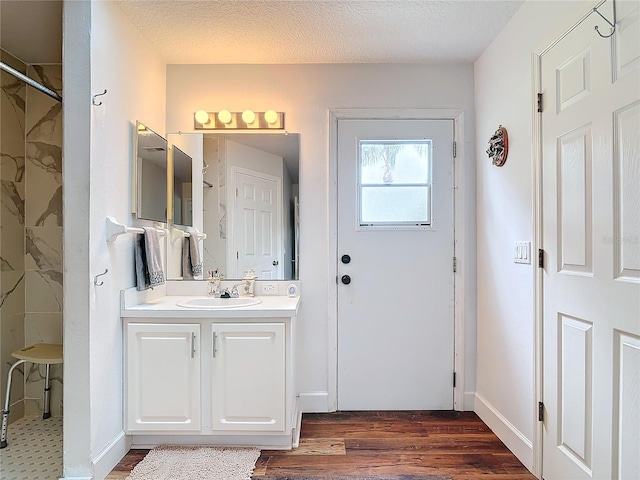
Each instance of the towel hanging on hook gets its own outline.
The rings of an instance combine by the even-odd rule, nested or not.
[[[616,17],[616,5],[615,0],[612,0],[613,12],[613,23],[608,20],[603,14],[599,12],[598,8],[604,4],[604,2],[597,6],[593,8],[593,12],[597,13],[601,18],[607,22],[613,31],[608,35],[603,35],[599,30],[598,25],[594,26],[595,31],[603,38],[607,38],[611,37],[615,33],[617,20]]]

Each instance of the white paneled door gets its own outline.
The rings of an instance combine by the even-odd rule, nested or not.
[[[273,279],[282,278],[283,241],[281,236],[282,214],[281,179],[263,173],[232,166],[232,178],[234,182],[231,186],[234,197],[232,201],[229,240],[233,247],[229,249],[228,278],[240,278],[250,269],[254,269],[260,279]]]
[[[338,196],[338,410],[372,410],[453,409],[454,299],[453,120],[367,120],[339,119],[337,140]]]
[[[617,32],[609,39],[602,38],[593,30],[594,23],[603,23],[594,13],[542,56],[543,213],[543,247],[545,254],[543,281],[543,393],[545,417],[543,427],[543,475],[546,480],[590,479],[637,479],[640,472],[640,39],[638,2],[618,2]],[[606,2],[600,10],[612,19],[611,2]]]

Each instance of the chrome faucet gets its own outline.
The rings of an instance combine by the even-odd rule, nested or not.
[[[244,283],[240,283],[240,284],[233,285],[230,294],[231,298],[238,298],[239,296],[238,288],[237,287],[241,286],[245,286],[245,293],[246,291],[246,286]]]

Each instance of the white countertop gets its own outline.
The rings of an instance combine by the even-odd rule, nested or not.
[[[301,297],[292,297],[277,295],[272,296],[266,295],[256,297],[263,301],[255,305],[217,309],[206,309],[182,307],[175,303],[195,298],[208,298],[204,296],[189,296],[169,295],[146,301],[147,302],[132,305],[122,301],[121,317],[172,318],[229,318],[296,317]]]

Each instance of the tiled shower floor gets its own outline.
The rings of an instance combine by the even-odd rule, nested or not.
[[[8,426],[8,447],[0,450],[0,480],[57,480],[62,477],[62,417],[53,417],[43,421],[41,416],[29,416],[18,420]]]

